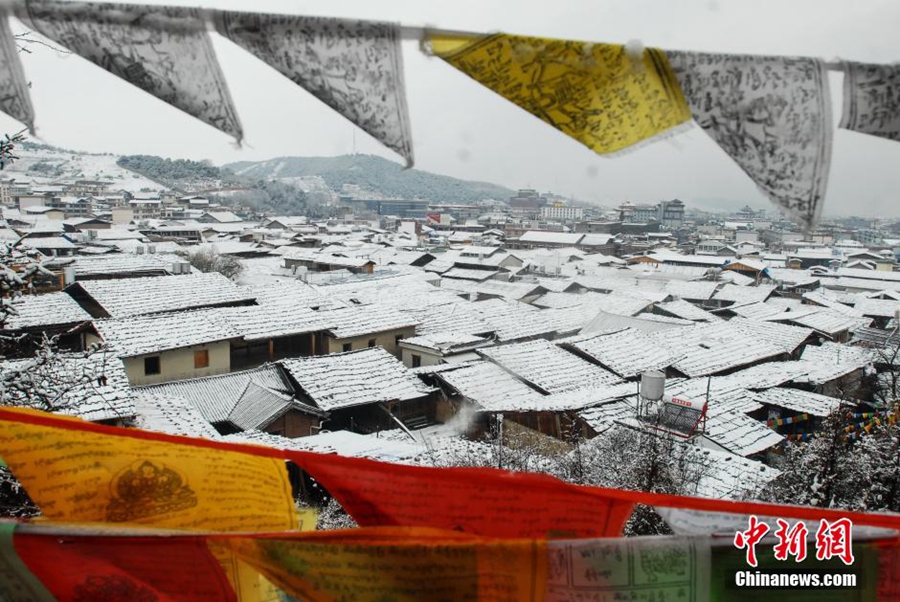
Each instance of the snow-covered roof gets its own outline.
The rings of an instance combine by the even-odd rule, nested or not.
[[[543,288],[536,283],[520,282],[508,282],[497,280],[487,280],[479,282],[467,280],[453,279],[441,279],[441,288],[461,293],[476,294],[497,297],[510,300],[519,300],[532,295],[543,293]]]
[[[677,318],[699,322],[718,322],[722,320],[719,316],[707,311],[688,301],[679,298],[672,301],[657,304],[656,308],[664,313],[669,314]]]
[[[825,416],[842,404],[840,399],[803,390],[780,388],[776,387],[757,392],[754,397],[759,403],[781,407],[799,413],[805,413],[817,416]]]
[[[464,301],[458,297],[455,302],[406,310],[419,321],[416,331],[422,335],[434,333],[454,332],[463,335],[485,335],[493,332],[494,328],[485,321],[475,308],[482,305]]]
[[[196,408],[186,399],[180,395],[157,392],[141,389],[135,389],[134,395],[137,414],[135,426],[142,429],[176,435],[195,437],[218,438],[218,433]]]
[[[96,320],[93,324],[99,335],[107,345],[109,350],[118,357],[132,357],[186,347],[211,343],[239,337],[239,333],[231,329],[229,325],[212,313],[205,311],[191,311],[116,319]]]
[[[268,305],[217,308],[206,310],[215,319],[220,319],[235,333],[249,341],[283,337],[320,331],[327,329],[327,322],[321,313],[300,305],[289,307],[280,307]]]
[[[396,358],[379,346],[345,353],[300,358],[284,359],[279,362],[303,390],[308,398],[320,408],[328,411],[366,404],[393,401],[404,401],[422,398],[428,395],[430,390]]]
[[[487,411],[535,411],[541,408],[541,400],[546,396],[532,388],[499,366],[489,361],[479,361],[463,365],[457,369],[438,372],[437,377],[470,401]]]
[[[508,301],[501,298],[473,303],[471,306],[485,323],[495,332],[498,340],[505,342],[552,334],[556,332],[557,324],[549,323],[543,315],[544,312],[531,305],[514,301]]]
[[[269,364],[254,369],[207,377],[190,379],[137,388],[135,391],[166,396],[173,396],[187,400],[191,406],[197,409],[206,421],[212,424],[229,422],[229,416],[251,383],[267,389],[289,395],[293,393],[293,388],[278,365]]]
[[[70,325],[92,320],[91,316],[85,311],[65,292],[54,292],[40,295],[27,295],[15,299],[10,304],[15,313],[8,316],[4,328],[8,330],[20,330],[36,328],[45,328],[64,325]],[[3,300],[4,304],[9,300]]]
[[[668,347],[670,351],[681,356],[672,366],[689,377],[710,375],[726,371],[780,355],[784,352],[779,347],[750,335],[731,322],[718,322],[720,323],[698,325],[671,332],[663,332],[652,335],[660,346]]]
[[[496,270],[470,269],[468,268],[454,267],[442,274],[442,277],[446,278],[468,280],[480,282],[487,280],[491,278],[498,273]]]
[[[587,324],[580,330],[581,334],[586,334],[616,331],[629,327],[647,333],[660,332],[694,325],[695,323],[690,321],[644,313],[634,317],[615,314],[601,311]]]
[[[871,318],[855,318],[838,313],[830,309],[822,309],[814,312],[787,312],[766,319],[788,322],[809,328],[826,335],[832,337],[842,332],[871,324]]]
[[[419,323],[415,317],[381,304],[355,305],[320,311],[317,313],[329,331],[338,339],[349,338],[363,335],[414,327]]]
[[[30,236],[21,240],[21,245],[37,249],[67,250],[76,248],[76,245],[68,239],[63,237],[36,237]]]
[[[214,306],[241,304],[253,301],[253,297],[222,274],[213,272],[183,275],[165,276],[118,280],[97,280],[79,281],[68,288],[80,287],[113,318],[119,318]]]
[[[737,304],[741,304],[761,302],[765,301],[777,287],[775,285],[741,286],[729,283],[724,285],[711,297],[715,300],[730,302]]]
[[[616,375],[577,356],[543,339],[532,341],[482,349],[477,352],[546,393],[559,393],[581,388],[600,387],[621,381]]]
[[[426,335],[422,335],[403,339],[400,344],[404,346],[410,345],[432,350],[444,354],[449,354],[490,344],[490,340],[483,337],[475,336],[455,331],[437,331]]]
[[[866,299],[858,300],[854,306],[863,316],[872,317],[884,317],[893,318],[896,312],[900,311],[900,302],[894,300]]]
[[[623,378],[630,378],[638,375],[645,371],[664,369],[674,363],[679,357],[666,347],[659,346],[653,338],[642,332],[631,328],[626,328],[617,332],[583,335],[557,341],[559,345],[576,349]]]
[[[666,283],[663,290],[668,293],[679,298],[689,300],[709,300],[717,290],[719,283],[708,281],[693,281],[671,280]]]
[[[733,318],[730,322],[757,339],[771,343],[786,353],[792,353],[813,334],[813,329],[786,325],[774,322],[766,322],[741,318]]]
[[[296,438],[288,438],[255,430],[224,436],[222,440],[234,443],[246,443],[276,448],[339,455],[349,457],[359,457],[388,462],[400,462],[410,460],[425,452],[425,448],[412,442],[399,441],[386,436],[364,435],[345,430],[319,433],[315,435]]]
[[[577,244],[586,235],[582,233],[571,233],[548,231],[537,231],[531,230],[522,234],[519,238],[519,242],[523,243],[542,244],[557,244],[573,246]]]

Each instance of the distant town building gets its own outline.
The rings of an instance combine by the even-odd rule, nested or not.
[[[542,218],[572,221],[579,221],[583,219],[584,215],[584,209],[580,207],[575,207],[558,204],[541,207],[540,214]]]

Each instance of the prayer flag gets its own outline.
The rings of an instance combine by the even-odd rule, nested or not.
[[[431,33],[427,39],[434,54],[485,86],[600,154],[614,153],[671,132],[675,127],[690,122],[690,112],[664,53],[657,49],[646,49],[638,60],[630,57],[623,45],[569,41],[499,34],[478,38],[444,36]]]
[[[61,0],[27,0],[20,16],[40,33],[77,54],[171,105],[232,136],[240,143],[242,137],[242,129],[206,29],[205,21],[198,9],[173,7],[77,2]]]
[[[831,105],[826,65],[820,59],[718,54],[669,51],[667,55],[695,120],[708,133],[784,214],[798,222],[806,231],[815,227],[820,217],[828,178],[832,141]]]
[[[388,147],[404,157],[408,167],[412,167],[414,159],[406,99],[399,26],[392,23],[224,11],[216,12],[215,21],[218,32],[278,71]]]

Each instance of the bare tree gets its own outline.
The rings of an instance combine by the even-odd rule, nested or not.
[[[194,251],[185,253],[185,257],[192,266],[204,273],[217,272],[229,278],[234,278],[241,274],[243,270],[243,265],[238,258],[231,256],[219,254],[214,247],[205,247]]]

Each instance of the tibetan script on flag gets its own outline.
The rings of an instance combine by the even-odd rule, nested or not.
[[[497,34],[477,39],[431,35],[429,41],[433,53],[485,86],[600,154],[614,153],[661,135],[690,120],[690,113],[663,52],[655,49],[645,49],[640,60],[631,59],[624,46]]]

